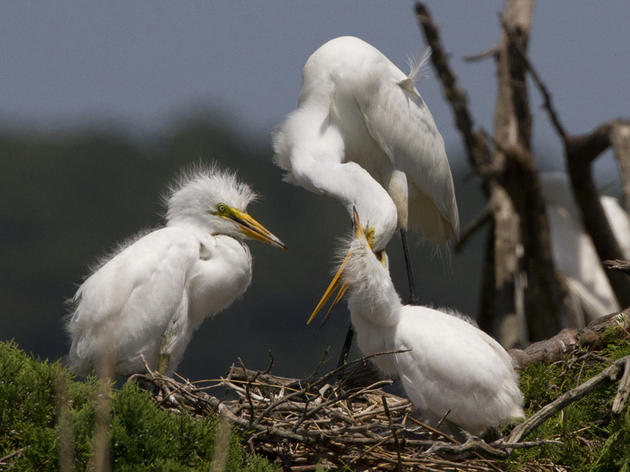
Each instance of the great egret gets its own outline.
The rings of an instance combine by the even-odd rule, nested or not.
[[[199,327],[204,319],[226,308],[249,287],[252,275],[252,258],[244,238],[254,238],[280,248],[287,249],[280,240],[245,212],[247,206],[256,196],[249,186],[237,180],[235,173],[220,170],[217,165],[185,173],[173,187],[167,200],[166,226],[139,237],[134,241],[123,246],[88,277],[75,294],[73,313],[66,326],[71,336],[70,365],[74,373],[87,374],[93,367],[99,369],[102,363],[110,363],[118,375],[144,371],[143,356],[151,368],[170,374],[179,363],[194,331]]]
[[[297,109],[290,113],[274,137],[275,163],[286,171],[285,180],[317,193],[322,193],[340,200],[351,215],[355,206],[360,217],[374,232],[373,248],[376,252],[385,249],[396,228],[400,229],[409,280],[410,300],[416,302],[412,271],[407,249],[406,234],[408,226],[419,229],[432,241],[438,243],[450,239],[457,233],[459,224],[453,181],[442,138],[430,112],[415,86],[415,81],[426,57],[412,65],[410,74],[406,75],[373,46],[355,37],[339,37],[324,44],[309,57],[303,69],[302,86]]]
[[[431,420],[439,419],[449,412],[447,419],[474,434],[479,434],[489,427],[523,417],[522,396],[518,386],[518,378],[509,355],[498,342],[476,327],[451,313],[423,306],[403,305],[394,287],[387,268],[387,255],[383,252],[374,254],[355,212],[354,225],[357,233],[347,246],[347,254],[332,282],[322,298],[323,304],[339,286],[347,286],[349,294],[348,302],[352,323],[357,334],[357,344],[365,356],[389,351],[407,351],[373,357],[373,361],[379,369],[390,376],[399,377],[405,391],[411,402]],[[321,306],[321,302],[311,318],[311,320]]]
[[[582,319],[575,320],[578,326],[582,326],[586,323],[606,314],[619,311],[619,306],[589,235],[584,231],[579,211],[574,201],[567,175],[561,172],[541,172],[540,177],[544,197],[547,204],[547,214],[549,221],[552,251],[557,268],[564,277],[572,297],[581,309]],[[630,217],[621,206],[615,197],[601,196],[600,200],[614,234],[627,258],[630,258]]]

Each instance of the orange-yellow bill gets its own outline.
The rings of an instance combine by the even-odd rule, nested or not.
[[[287,249],[286,245],[278,238],[261,224],[254,219],[249,214],[230,207],[228,216],[240,226],[242,232],[247,236],[280,248],[283,249]]]
[[[348,285],[341,282],[344,269],[352,253],[348,252],[328,287],[314,310],[308,319],[307,324],[311,322],[335,291],[338,289],[337,294],[333,300],[324,317],[324,322],[328,319],[333,309],[344,297],[348,289]],[[365,232],[359,220],[358,214],[355,208],[353,208],[353,222],[355,230],[355,237],[367,239]]]
[[[328,320],[334,308],[344,297],[348,289],[348,285],[343,283],[339,289],[335,298],[329,307],[322,321],[320,326],[323,326]]]
[[[335,291],[341,285],[339,289],[339,293],[335,298],[328,311],[326,318],[335,306],[341,299],[347,290],[347,286],[345,284],[341,284],[341,277],[346,264],[350,256],[349,252],[344,259],[337,272],[314,310],[308,319],[307,324],[310,324],[313,319],[322,308]]]

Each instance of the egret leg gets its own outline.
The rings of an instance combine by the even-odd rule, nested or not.
[[[400,228],[400,232],[407,273],[409,289],[409,295],[408,304],[413,305],[418,305],[419,301],[415,289],[415,280],[412,267],[408,246],[407,242],[406,231],[404,228]]]
[[[353,328],[351,323],[350,323],[347,331],[342,349],[338,362],[337,367],[342,366],[347,361],[352,343],[354,332]]]
[[[166,353],[160,353],[158,365],[158,370],[161,374],[166,375],[167,375],[169,363],[170,361],[170,355]]]

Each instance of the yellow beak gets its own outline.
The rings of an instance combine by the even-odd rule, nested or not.
[[[324,319],[326,321],[334,307],[343,299],[348,289],[348,285],[342,282],[343,271],[352,253],[349,251],[342,262],[328,287],[314,310],[307,321],[307,325],[311,323],[311,322],[335,291],[338,289],[338,292],[333,301],[328,309]],[[355,230],[355,237],[367,239],[355,208],[353,210],[353,223]]]
[[[282,249],[287,249],[286,245],[272,233],[248,214],[237,209],[230,208],[226,216],[238,224],[242,232],[247,236],[252,238]]]

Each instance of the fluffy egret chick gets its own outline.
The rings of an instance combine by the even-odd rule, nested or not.
[[[373,358],[374,363],[386,374],[400,378],[405,391],[412,403],[430,419],[439,419],[449,411],[447,419],[472,433],[479,434],[489,427],[498,425],[523,417],[522,396],[518,386],[518,377],[514,369],[510,355],[491,337],[466,321],[447,312],[422,306],[402,305],[384,262],[386,256],[373,253],[355,216],[356,235],[349,244],[347,256],[324,298],[328,298],[338,285],[343,284],[348,287],[348,304],[359,347],[365,356],[388,351],[409,350],[403,353],[389,354]]]
[[[93,368],[99,369],[107,362],[118,375],[144,371],[143,355],[150,367],[170,374],[180,362],[193,333],[205,319],[226,308],[249,287],[252,275],[252,258],[244,239],[253,238],[280,248],[287,249],[280,240],[245,212],[247,205],[256,197],[249,186],[237,180],[236,175],[213,167],[183,175],[172,188],[167,200],[166,226],[151,232],[122,247],[83,282],[73,299],[74,310],[66,326],[72,340],[69,356],[71,368],[75,373],[86,374]]]
[[[374,231],[373,247],[376,252],[384,249],[397,227],[401,230],[411,292],[413,297],[413,280],[406,245],[406,229],[410,226],[421,231],[433,242],[442,242],[451,238],[457,233],[459,224],[453,181],[442,138],[431,114],[414,83],[426,58],[412,65],[410,74],[405,74],[373,46],[355,37],[339,37],[326,42],[310,56],[303,69],[302,86],[297,109],[290,113],[274,137],[274,162],[286,172],[285,180],[303,187],[312,192],[329,195],[341,201],[351,215],[355,207],[362,221]]]

